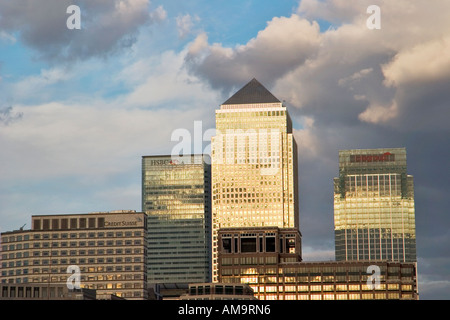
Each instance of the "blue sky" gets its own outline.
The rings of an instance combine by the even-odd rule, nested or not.
[[[30,223],[32,214],[72,213],[126,209],[141,210],[141,156],[153,154],[169,154],[177,142],[170,139],[173,131],[182,127],[193,133],[194,121],[201,121],[203,130],[214,128],[214,110],[234,92],[255,77],[281,100],[285,100],[295,124],[294,134],[299,147],[300,219],[305,260],[325,260],[334,258],[332,180],[338,173],[338,150],[352,148],[407,147],[408,171],[415,177],[417,236],[421,298],[450,298],[450,253],[446,244],[450,242],[449,219],[446,213],[449,203],[450,179],[441,177],[449,155],[448,141],[449,131],[450,39],[449,4],[441,1],[349,1],[327,0],[279,1],[161,1],[139,0],[110,1],[66,0],[28,0],[0,1],[0,231],[13,230]],[[81,30],[68,30],[65,25],[68,15],[64,12],[69,4],[78,4],[82,10]],[[381,9],[381,30],[369,30],[366,25],[368,5],[377,4]]]
[[[164,21],[140,30],[140,36],[142,40],[138,42],[138,48],[133,48],[135,55],[156,55],[168,50],[181,51],[195,36],[195,32],[203,31],[207,33],[211,43],[217,42],[232,47],[246,42],[257,35],[274,16],[289,16],[298,4],[296,1],[282,1],[278,3],[271,1],[220,1],[216,2],[206,1],[191,1],[187,3],[176,1],[154,1],[149,4],[148,10],[153,10],[159,7],[164,8],[166,15]],[[0,38],[0,51],[1,71],[4,78],[11,82],[17,82],[24,78],[34,75],[39,76],[43,69],[51,69],[54,65],[54,61],[39,59],[40,53],[35,48],[31,48],[20,41],[20,32],[16,31]],[[70,87],[70,91],[76,91],[90,95],[94,90],[107,98],[123,91],[119,83],[112,87],[105,81],[97,81],[93,79],[108,78],[114,71],[118,72],[136,56],[129,56],[127,52],[122,52],[104,60],[100,57],[94,57],[92,62],[89,66],[89,72],[94,64],[100,64],[94,75],[90,72],[84,73],[75,78],[72,82],[65,82],[57,87],[58,91]],[[189,15],[192,22],[189,33],[181,38],[178,35],[177,18]],[[82,23],[83,31],[89,32],[89,28]],[[76,64],[72,68],[80,68]],[[106,83],[109,90],[104,89]],[[84,14],[82,10],[82,18]]]

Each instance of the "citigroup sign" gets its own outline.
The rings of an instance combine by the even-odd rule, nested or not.
[[[357,155],[351,155],[350,158],[350,162],[354,163],[369,162],[382,162],[395,161],[395,155],[389,152],[387,152],[383,154],[377,154]]]

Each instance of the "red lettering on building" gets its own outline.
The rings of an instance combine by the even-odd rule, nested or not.
[[[350,158],[350,162],[380,162],[395,161],[395,155],[389,152],[387,152],[383,154],[378,154],[358,155],[351,155]]]

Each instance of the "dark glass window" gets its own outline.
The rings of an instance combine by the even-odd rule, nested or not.
[[[266,237],[266,252],[275,252],[275,237]]]
[[[222,246],[223,252],[227,253],[231,253],[231,239],[229,238],[227,239],[222,239]]]
[[[243,253],[252,252],[256,252],[256,238],[241,238],[241,252]]]

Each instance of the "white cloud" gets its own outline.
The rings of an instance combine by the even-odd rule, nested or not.
[[[349,2],[345,0],[331,0],[327,1],[311,0],[301,0],[299,6],[296,12],[303,17],[310,19],[322,19],[331,22],[339,24],[343,22],[347,22],[353,20],[357,12],[358,14],[358,9],[362,8],[364,7],[360,5],[362,1],[358,1],[359,6],[354,4],[349,4]]]
[[[128,162],[131,158],[158,150],[170,150],[171,143],[170,138],[171,132],[177,128],[185,127],[189,121],[197,120],[199,116],[198,110],[184,111],[184,118],[179,117],[180,110],[153,110],[121,108],[113,105],[92,102],[88,105],[73,105],[58,103],[51,103],[26,107],[16,106],[15,110],[24,114],[22,120],[6,127],[0,127],[0,146],[2,150],[2,160],[4,164],[0,169],[2,180],[15,179],[38,179],[72,175],[79,176],[87,176],[92,175],[97,178],[123,171],[132,166],[134,162]],[[24,154],[33,155],[28,157],[23,157]]]
[[[420,43],[411,48],[406,48],[402,50],[389,62],[383,66],[383,72],[386,78],[385,83],[389,86],[397,86],[417,82],[425,82],[436,81],[444,79],[450,79],[450,35],[449,37],[434,39],[424,43]]]
[[[70,62],[89,59],[93,57],[105,57],[132,46],[136,41],[137,35],[142,27],[149,24],[160,22],[165,19],[167,14],[161,6],[151,12],[149,0],[125,0],[101,1],[79,0],[77,4],[81,10],[81,30],[69,30],[66,26],[67,15],[65,13],[68,6],[72,4],[70,0],[47,0],[39,3],[33,0],[18,0],[13,2],[0,1],[0,29],[11,34],[18,34],[21,41],[26,45],[36,50],[38,56],[52,63]]]
[[[11,122],[9,126],[0,126],[0,145],[3,164],[0,168],[0,179],[4,182],[10,179],[39,179],[71,176],[90,177],[96,180],[125,171],[136,164],[135,160],[143,155],[161,152],[170,153],[171,149],[177,142],[171,142],[171,135],[174,130],[180,128],[192,129],[194,121],[204,121],[204,131],[215,124],[212,115],[215,106],[219,104],[219,95],[187,72],[183,65],[187,49],[180,52],[168,51],[148,57],[140,58],[116,73],[111,73],[109,80],[117,86],[121,84],[128,89],[126,93],[110,98],[99,95],[86,95],[53,101],[18,103],[1,114],[9,119],[20,115],[20,121]],[[35,96],[42,92],[49,92],[55,83],[81,77],[90,70],[87,63],[69,72],[62,68],[43,69],[40,74],[28,77],[10,87],[18,95]],[[24,154],[32,154],[32,157],[23,157]]]
[[[309,159],[313,159],[317,157],[320,152],[320,145],[317,136],[313,135],[314,125],[314,119],[311,117],[303,117],[301,121],[302,125],[302,129],[297,129],[299,130],[294,129],[294,136],[297,143],[298,149],[302,151],[301,154],[302,158]]]
[[[197,16],[192,17],[189,13],[185,15],[181,15],[176,18],[176,22],[179,36],[179,38],[183,39],[192,32],[192,28],[194,27],[195,22],[197,22],[201,19]]]
[[[60,82],[66,81],[72,78],[73,74],[64,68],[55,67],[55,68],[46,69],[42,69],[39,75],[34,75],[28,76],[22,79],[17,82],[10,85],[10,89],[13,97],[34,97],[46,94],[45,89],[51,86]]]
[[[125,82],[134,84],[131,92],[124,97],[124,104],[128,106],[142,106],[153,107],[163,104],[167,107],[174,107],[192,109],[198,107],[202,109],[215,102],[218,98],[217,94],[198,80],[193,76],[188,74],[184,66],[184,59],[187,51],[184,50],[178,53],[171,51],[167,51],[156,57],[144,58],[123,69],[118,78]]]
[[[350,83],[350,85],[354,82],[356,82],[363,78],[369,74],[373,71],[373,68],[367,68],[359,71],[348,77],[342,78],[338,80],[339,87],[340,86],[348,86]]]
[[[13,44],[16,43],[17,40],[16,39],[14,36],[2,30],[0,30],[0,40],[2,40]]]
[[[386,106],[378,105],[371,105],[363,112],[359,114],[358,118],[363,121],[376,124],[385,123],[392,119],[397,117],[398,113],[398,107],[395,101],[390,105]]]
[[[150,12],[150,18],[152,21],[159,22],[166,20],[167,16],[167,13],[165,9],[160,4],[154,11]]]
[[[267,27],[258,33],[256,37],[250,40],[244,45],[240,45],[233,48],[227,48],[218,43],[209,45],[205,48],[206,42],[205,34],[200,34],[189,49],[187,60],[189,67],[194,74],[209,81],[214,88],[224,87],[228,90],[237,84],[241,84],[255,77],[264,83],[271,83],[277,78],[290,71],[293,65],[300,65],[318,49],[319,41],[319,27],[317,23],[312,23],[295,15],[288,17],[276,17],[267,23]]]

